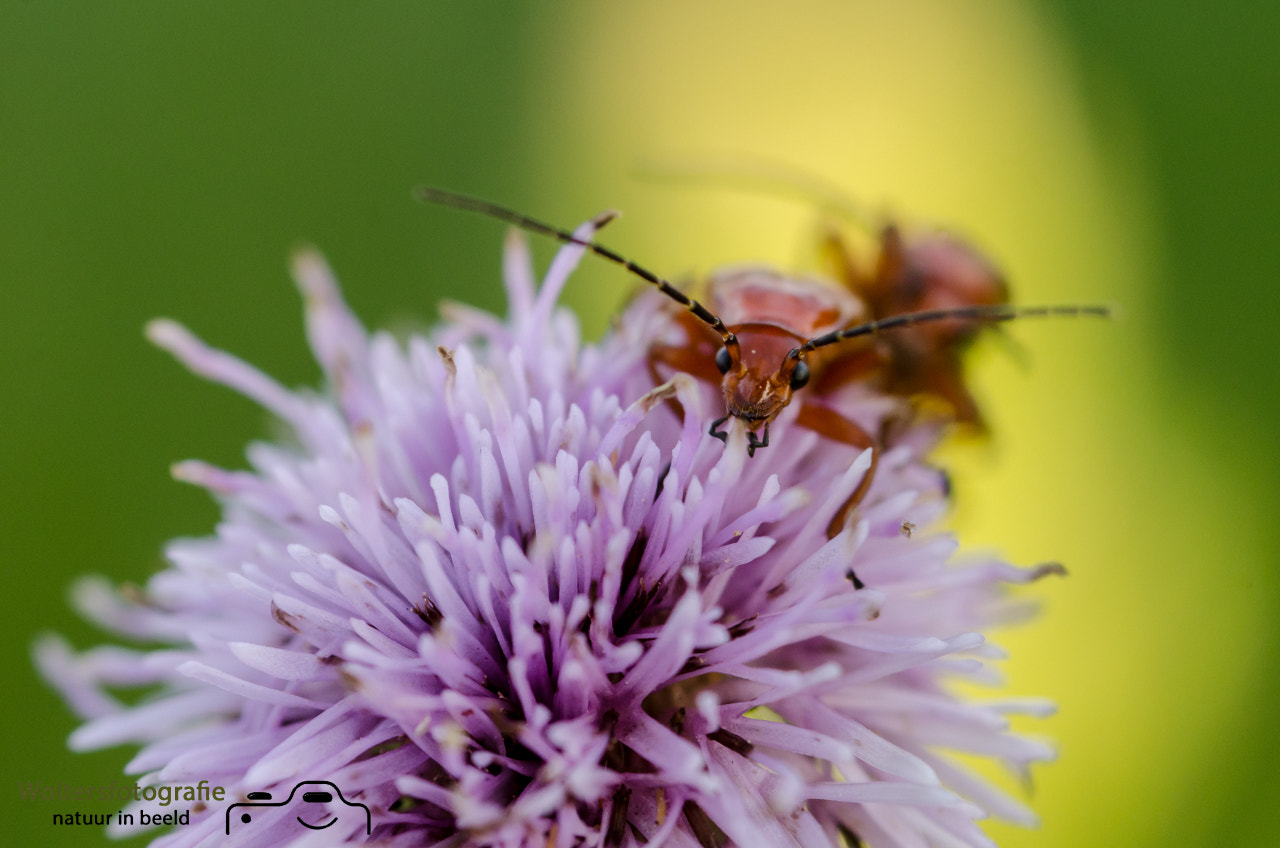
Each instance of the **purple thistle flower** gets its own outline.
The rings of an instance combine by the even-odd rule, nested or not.
[[[196,804],[189,823],[154,841],[159,847],[225,844],[226,805],[263,790],[283,799],[299,781],[329,780],[371,811],[372,844],[524,848],[587,846],[977,846],[991,844],[974,821],[988,814],[1032,824],[1025,807],[956,765],[943,748],[990,757],[1019,773],[1053,753],[1042,743],[1008,733],[1008,714],[1050,712],[1043,701],[969,702],[950,693],[951,681],[994,682],[989,662],[1001,655],[979,632],[1026,611],[1003,590],[1057,569],[1021,570],[991,558],[953,562],[954,538],[925,530],[947,505],[943,480],[923,459],[938,435],[938,424],[917,420],[882,457],[870,491],[841,531],[829,539],[828,526],[867,471],[870,457],[794,425],[794,407],[774,424],[772,445],[749,460],[742,426],[723,444],[705,432],[720,403],[716,391],[682,374],[655,389],[646,358],[650,344],[679,330],[658,294],[634,300],[615,331],[597,345],[582,345],[575,320],[555,302],[583,250],[565,246],[537,290],[524,239],[512,234],[506,246],[507,321],[459,306],[431,338],[368,335],[348,310],[326,265],[310,251],[295,257],[295,275],[306,300],[308,337],[328,381],[324,393],[294,392],[168,321],[153,322],[147,334],[195,372],[252,397],[291,428],[292,443],[251,445],[248,471],[228,471],[190,460],[174,466],[176,478],[208,488],[225,508],[214,537],[171,543],[168,568],[131,593],[88,578],[76,589],[76,605],[98,624],[150,646],[73,651],[52,635],[36,646],[41,670],[87,721],[70,737],[73,749],[141,744],[127,768],[143,785],[209,783],[226,787],[227,804]],[[364,841],[363,818],[320,832],[303,831],[280,807],[265,810],[229,844],[302,846]],[[829,399],[835,408],[870,429],[900,402],[855,385]],[[152,686],[148,699],[125,706],[110,689]]]

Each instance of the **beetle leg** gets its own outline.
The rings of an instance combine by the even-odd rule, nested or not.
[[[828,526],[828,538],[834,537],[842,530],[851,512],[867,494],[877,468],[881,450],[876,441],[868,432],[855,422],[826,407],[810,404],[803,404],[797,419],[797,423],[833,440],[861,449],[872,449],[871,464],[856,488],[834,516]]]
[[[661,384],[675,372],[683,372],[712,385],[720,385],[721,376],[714,363],[715,347],[712,343],[701,338],[703,334],[698,327],[691,327],[689,334],[690,344],[656,344],[651,347],[647,359],[648,370],[655,385]],[[682,414],[682,407],[678,399],[673,397],[666,401],[669,408],[678,416]],[[687,318],[691,320],[693,316],[681,316],[681,320]]]
[[[718,428],[723,424],[728,421],[731,416],[727,413],[725,416],[712,422],[709,431],[710,435],[722,441],[727,443],[727,432]]]
[[[892,284],[902,276],[902,269],[905,263],[905,247],[900,230],[894,225],[882,227],[876,237],[879,249],[874,268],[865,268],[854,255],[847,240],[834,228],[827,230],[819,242],[819,255],[822,267],[830,273],[863,301],[874,314],[884,310],[887,301],[893,294]]]
[[[846,240],[836,228],[831,227],[826,229],[819,241],[818,248],[820,267],[831,276],[844,282],[849,289],[860,294],[866,289],[867,276],[859,267]]]

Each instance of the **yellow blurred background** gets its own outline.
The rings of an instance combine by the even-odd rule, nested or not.
[[[156,2],[87,13],[74,3],[0,5],[0,290],[5,294],[3,448],[6,662],[6,786],[32,779],[91,783],[117,774],[127,752],[70,756],[63,741],[75,722],[32,673],[26,650],[36,632],[57,628],[85,647],[103,638],[68,611],[65,587],[85,571],[139,582],[156,569],[165,538],[211,531],[217,512],[202,496],[167,479],[167,464],[190,455],[238,466],[244,444],[269,428],[249,403],[188,376],[140,339],[143,321],[167,313],[293,385],[315,381],[283,259],[305,238],[328,253],[353,303],[369,324],[429,323],[441,296],[499,309],[500,225],[412,204],[408,189],[423,181],[485,196],[568,226],[608,207],[626,212],[604,241],[665,275],[688,280],[724,263],[761,260],[791,268],[810,264],[819,218],[808,204],[766,192],[637,178],[640,163],[769,158],[815,173],[874,210],[962,231],[999,262],[1021,303],[1103,302],[1120,306],[1116,321],[1020,321],[975,353],[971,377],[995,435],[987,444],[950,444],[943,454],[957,481],[953,525],[967,549],[998,549],[1020,564],[1060,559],[1072,573],[1024,592],[1044,605],[1040,620],[996,635],[1010,653],[1007,694],[1050,696],[1061,713],[1022,729],[1056,739],[1061,760],[1036,770],[1032,803],[1044,821],[1036,831],[991,824],[1001,846],[1272,845],[1280,824],[1271,705],[1280,688],[1274,645],[1278,587],[1273,572],[1277,447],[1266,435],[1280,400],[1274,346],[1277,111],[1280,76],[1264,38],[1280,21],[1222,3],[1212,18],[1146,1],[1125,8],[1058,1],[812,3],[511,4],[501,9],[389,4],[318,9],[299,3],[178,8]],[[568,296],[598,333],[633,283],[600,263],[576,276]],[[10,798],[7,825],[23,844],[98,844],[102,834],[53,829],[44,810]]]
[[[1021,564],[1060,559],[1072,575],[1034,587],[1046,610],[1043,619],[997,636],[1010,651],[1009,690],[1054,698],[1061,714],[1024,728],[1056,739],[1061,761],[1036,772],[1034,804],[1045,824],[1035,832],[994,824],[989,831],[1003,846],[1217,844],[1203,800],[1218,787],[1224,744],[1258,712],[1256,671],[1267,663],[1270,605],[1259,591],[1268,513],[1263,496],[1234,479],[1209,440],[1179,419],[1213,414],[1214,398],[1160,382],[1178,379],[1157,358],[1158,288],[1169,279],[1147,146],[1153,143],[1121,88],[1101,121],[1091,113],[1064,34],[1027,3],[937,3],[808,3],[804,14],[767,4],[663,3],[566,11],[540,22],[564,39],[553,114],[563,130],[536,194],[563,191],[563,174],[574,174],[574,195],[624,207],[628,214],[608,237],[661,269],[704,271],[723,263],[756,259],[791,267],[816,234],[815,213],[800,203],[739,191],[627,187],[625,164],[652,156],[733,161],[730,152],[795,163],[910,221],[954,225],[986,248],[1006,269],[1019,303],[1103,302],[1119,305],[1119,318],[1107,324],[1029,321],[1009,329],[1016,346],[988,344],[974,363],[974,379],[995,433],[991,445],[951,445],[943,461],[957,472],[955,527],[964,545],[999,549]],[[606,309],[617,297],[601,284],[591,306]],[[1232,416],[1212,424],[1217,439],[1231,439]]]

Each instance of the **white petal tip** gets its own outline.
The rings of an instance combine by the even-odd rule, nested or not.
[[[336,283],[331,270],[322,254],[312,246],[303,245],[294,248],[290,256],[290,267],[292,275],[299,290],[307,299],[323,302],[330,300],[336,288]]]
[[[144,330],[146,338],[152,343],[165,350],[175,353],[181,349],[186,348],[198,343],[193,334],[182,325],[174,320],[165,318],[158,318],[150,321],[146,324]]]
[[[170,469],[170,475],[176,481],[204,487],[212,487],[215,480],[215,472],[208,464],[198,460],[184,460],[171,464]]]
[[[296,268],[307,263],[314,263],[323,266],[324,260],[319,250],[312,245],[304,243],[296,245],[291,249],[289,259],[291,267]]]
[[[69,661],[72,652],[69,642],[59,634],[44,632],[37,636],[32,645],[32,654],[38,667],[43,667],[49,663],[63,664]]]

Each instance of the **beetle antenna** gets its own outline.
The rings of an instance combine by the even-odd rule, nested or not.
[[[1101,305],[1063,305],[1018,307],[1009,305],[999,304],[995,305],[980,305],[930,310],[901,314],[867,322],[811,339],[793,352],[795,356],[851,338],[873,335],[897,328],[950,319],[969,319],[988,322],[1000,322],[1030,317],[1111,317],[1111,308]]]
[[[725,346],[737,347],[737,339],[727,328],[719,317],[661,277],[610,249],[593,241],[580,238],[572,233],[497,204],[470,196],[430,186],[419,186],[414,193],[416,198],[423,201],[481,214],[507,223],[528,231],[553,238],[563,243],[577,245],[614,264],[618,265],[654,286],[665,295],[683,306],[696,317],[720,335]]]

